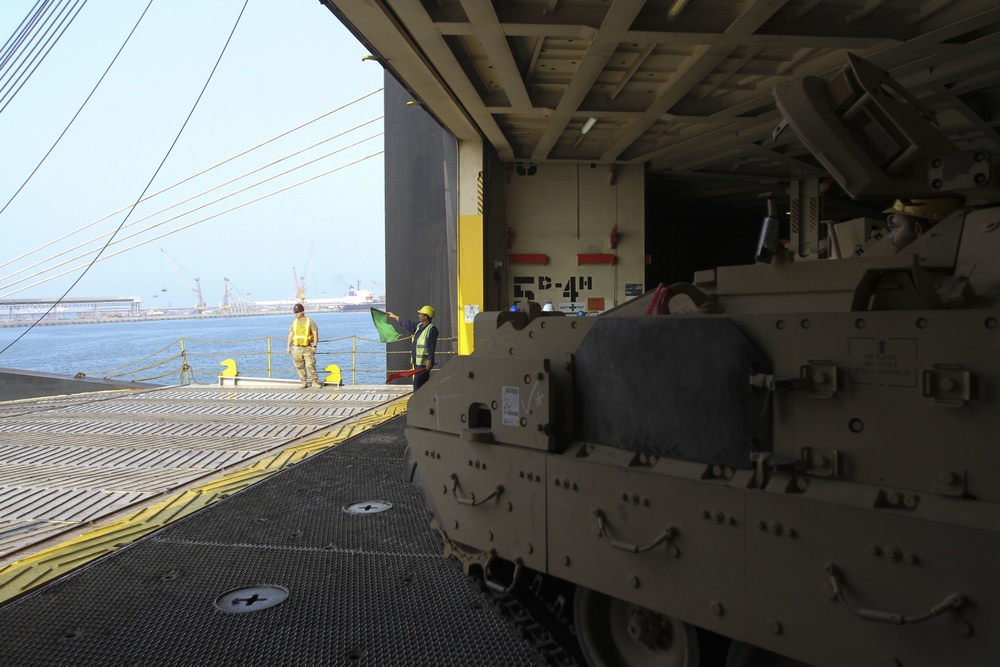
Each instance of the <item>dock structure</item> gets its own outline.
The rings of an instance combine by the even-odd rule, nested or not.
[[[94,506],[110,502],[103,494],[148,495],[142,507],[130,508],[112,533],[76,548],[76,559],[85,562],[90,550],[106,543],[108,554],[0,605],[1,664],[10,665],[342,665],[501,665],[513,667],[545,664],[540,651],[518,633],[454,562],[443,556],[420,493],[402,474],[407,387],[355,387],[322,391],[193,387],[129,395],[109,394],[103,402],[57,399],[2,405],[3,423],[13,425],[11,453],[36,448],[37,465],[80,469],[62,476],[63,493],[90,483]],[[194,513],[183,506],[194,496],[215,496],[218,501]],[[83,501],[64,507],[67,519],[84,520]],[[73,465],[83,449],[101,450],[88,465]],[[23,577],[26,583],[53,565],[43,565]],[[38,467],[36,481],[56,471]],[[144,521],[158,528],[142,533]],[[72,543],[62,547],[72,560]]]
[[[54,306],[58,307],[49,315],[59,317],[92,317],[96,315],[104,315],[120,317],[138,317],[142,310],[140,297],[132,296],[109,296],[111,297],[61,298],[0,299],[0,318],[7,319],[29,318],[43,314]]]

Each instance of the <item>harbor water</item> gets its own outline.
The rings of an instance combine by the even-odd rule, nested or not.
[[[293,317],[289,314],[259,316],[131,321],[36,327],[0,356],[0,367],[72,375],[81,373],[89,377],[110,377],[164,384],[195,383],[212,384],[223,370],[222,361],[230,358],[236,361],[240,375],[292,379],[296,377],[290,356],[285,353],[287,331]],[[332,363],[340,366],[344,384],[383,384],[386,380],[386,344],[380,343],[369,312],[309,313],[319,328],[321,342],[318,348],[317,367],[321,370]],[[2,328],[0,332],[0,350],[24,332],[25,328]],[[397,343],[389,348],[402,356],[394,365],[394,371],[408,366],[407,346]]]

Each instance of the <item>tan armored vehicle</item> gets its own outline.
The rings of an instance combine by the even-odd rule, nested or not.
[[[706,636],[729,643],[727,665],[924,666],[995,664],[1000,654],[1000,478],[1000,210],[995,166],[983,151],[958,152],[938,133],[919,104],[883,73],[858,59],[830,81],[808,78],[781,85],[774,93],[784,119],[850,195],[868,197],[937,198],[963,194],[966,203],[897,253],[887,236],[841,251],[842,259],[798,263],[776,243],[775,217],[766,217],[755,264],[699,272],[692,283],[661,288],[599,317],[569,317],[531,305],[528,313],[482,313],[475,319],[475,353],[454,359],[409,401],[409,470],[421,483],[450,553],[486,571],[491,587],[506,590],[529,570],[573,583],[575,628],[590,665],[700,665]],[[502,580],[494,575],[501,560],[511,564]]]

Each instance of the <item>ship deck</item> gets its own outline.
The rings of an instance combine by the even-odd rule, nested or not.
[[[403,412],[409,386],[357,386],[299,390],[297,383],[285,381],[240,384],[167,387],[151,390],[117,390],[0,403],[0,568],[0,602],[21,590],[7,588],[10,566],[99,527],[106,527],[125,519],[131,530],[138,522],[131,516],[146,512],[146,522],[162,523],[210,503],[391,416]],[[165,506],[163,512],[150,511]]]
[[[0,665],[533,665],[541,661],[536,650],[516,635],[455,563],[444,558],[418,489],[402,480],[406,387],[356,387],[319,390],[191,387],[1,404],[3,502],[6,530],[7,567],[0,573],[7,600],[0,608]]]

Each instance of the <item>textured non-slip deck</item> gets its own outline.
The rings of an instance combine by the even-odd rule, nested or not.
[[[123,511],[136,509],[168,493],[188,487],[209,476],[247,464],[290,444],[343,425],[374,409],[408,394],[409,387],[380,386],[309,389],[192,386],[143,391],[115,391],[0,403],[0,565],[23,556],[26,549],[56,533],[64,533]]]
[[[456,565],[443,558],[418,490],[401,479],[404,417],[397,417],[165,528],[0,607],[0,665],[134,666],[187,665],[245,666],[312,665],[376,666],[516,666],[538,664],[540,657],[524,640],[515,636]],[[357,504],[382,511],[344,511]]]

